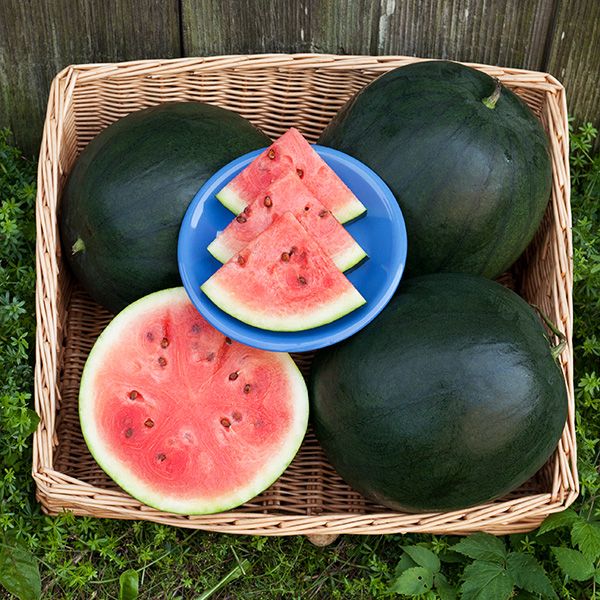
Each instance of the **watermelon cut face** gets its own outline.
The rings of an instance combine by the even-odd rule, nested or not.
[[[339,222],[344,223],[358,217],[367,210],[352,192],[311,146],[297,129],[290,128],[232,180],[216,195],[220,202],[235,214],[239,214],[277,178],[291,170],[298,176],[326,208],[330,210]]]
[[[260,233],[266,229],[275,219],[287,211],[292,212],[305,229],[315,238],[340,271],[348,270],[366,257],[366,253],[323,204],[311,193],[295,171],[290,170],[264,189],[228,226],[206,249],[223,264],[240,251]]]
[[[264,490],[278,478],[296,454],[306,431],[308,415],[308,397],[303,377],[288,354],[262,351],[234,342],[209,325],[195,309],[182,288],[174,288],[149,295],[134,303],[117,315],[97,340],[87,360],[81,382],[79,402],[81,427],[89,448],[98,463],[122,488],[141,501],[162,511],[185,514],[206,514],[226,510],[244,503]]]
[[[201,286],[202,291],[222,310],[243,322],[259,328],[274,331],[301,331],[322,325],[340,318],[364,304],[365,299],[339,270],[315,240],[302,226],[291,212],[286,212],[223,266]]]

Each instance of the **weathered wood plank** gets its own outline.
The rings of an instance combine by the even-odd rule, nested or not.
[[[57,0],[40,2],[28,0],[1,0],[0,8],[0,126],[12,128],[16,143],[28,153],[34,155],[38,150],[50,82],[56,73],[69,64],[180,56],[179,0]]]
[[[306,0],[302,1],[274,0],[182,0],[183,45],[185,56],[274,52],[313,52],[347,54],[371,54],[376,45],[379,13],[379,2],[370,0]]]
[[[377,54],[400,54],[465,61],[533,69],[540,69],[543,63],[545,41],[550,29],[553,10],[553,0],[381,0],[381,13],[379,22]]]
[[[579,122],[590,120],[600,127],[600,2],[596,0],[560,0],[552,35],[548,61],[546,69],[564,84],[566,89],[569,114],[574,115]]]

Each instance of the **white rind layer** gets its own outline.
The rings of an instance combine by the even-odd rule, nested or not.
[[[333,213],[339,222],[343,224],[353,220],[357,218],[366,212],[366,207],[352,194],[350,201],[346,204],[344,208],[337,211]]]
[[[166,495],[139,478],[133,469],[117,458],[97,427],[93,417],[95,404],[102,400],[93,392],[99,366],[109,355],[113,356],[115,344],[122,343],[121,332],[130,322],[143,317],[146,310],[156,311],[160,307],[168,308],[189,300],[183,287],[160,291],[149,295],[128,306],[115,317],[97,340],[87,359],[81,379],[79,399],[79,415],[84,438],[92,455],[101,468],[124,490],[140,501],[160,511],[179,514],[211,514],[224,511],[238,506],[253,498],[269,487],[285,470],[299,450],[308,426],[308,393],[304,379],[288,353],[270,353],[273,359],[280,361],[283,373],[288,379],[294,404],[294,419],[288,432],[285,444],[271,454],[268,462],[255,478],[234,492],[211,498],[184,498]]]
[[[221,191],[216,194],[216,197],[225,207],[236,215],[240,214],[246,206],[246,202],[243,201],[238,194],[233,191],[226,185]]]
[[[231,248],[222,242],[220,236],[217,236],[207,247],[208,252],[216,259],[222,263],[226,263],[235,253],[231,251]]]
[[[209,297],[212,302],[228,314],[247,324],[263,329],[273,331],[301,331],[327,324],[342,317],[363,305],[367,302],[353,286],[327,303],[301,313],[281,315],[274,314],[272,308],[265,306],[263,313],[257,313],[256,309],[240,303],[238,299],[227,289],[211,278],[201,286],[201,290]]]
[[[368,256],[366,253],[358,243],[355,243],[345,251],[336,255],[336,256],[332,258],[336,266],[341,272],[345,272],[359,263]]]

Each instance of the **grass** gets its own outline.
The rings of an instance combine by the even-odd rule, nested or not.
[[[498,563],[482,560],[481,548],[494,543],[486,537],[468,539],[426,535],[344,536],[327,548],[315,547],[303,537],[275,538],[222,535],[171,528],[144,522],[125,522],[75,517],[67,513],[55,518],[44,517],[35,501],[31,476],[31,434],[38,421],[32,409],[32,352],[34,341],[34,226],[35,166],[7,143],[8,132],[0,132],[0,383],[0,584],[24,598],[73,599],[136,598],[143,598],[342,599],[394,598],[419,593],[411,578],[426,568],[445,577],[447,587],[436,574],[435,590],[420,597],[449,599],[462,586],[463,598],[493,570],[510,592],[485,587],[478,598],[498,600],[515,590],[515,598],[561,597],[566,599],[595,598],[599,576],[600,538],[597,499],[600,494],[598,463],[600,459],[600,368],[600,157],[590,154],[596,131],[587,124],[572,135],[575,295],[575,328],[577,423],[582,494],[572,510],[558,520],[550,520],[541,531],[498,539]],[[512,569],[509,553],[528,566],[520,571]],[[421,547],[427,551],[418,553],[407,548]]]

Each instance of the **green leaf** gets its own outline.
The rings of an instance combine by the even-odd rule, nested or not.
[[[407,570],[394,581],[390,587],[390,591],[410,596],[416,596],[430,591],[433,585],[433,573],[428,569],[416,566]]]
[[[130,569],[123,572],[120,577],[119,580],[120,585],[119,600],[137,600],[139,589],[139,575],[137,571],[132,569]]]
[[[407,553],[403,552],[394,572],[396,577],[400,576],[406,570],[413,567],[418,566],[415,562]]]
[[[453,550],[449,548],[439,551],[438,556],[442,562],[454,564],[463,563],[467,561],[466,557],[460,553]]]
[[[511,600],[539,600],[540,596],[539,594],[533,594],[527,591],[522,589],[518,589],[515,593]]]
[[[572,549],[560,547],[551,547],[560,567],[567,576],[576,581],[585,581],[591,578],[594,574],[595,569],[593,563],[580,552]]]
[[[29,422],[25,429],[23,433],[23,437],[27,437],[33,433],[37,428],[40,422],[40,418],[38,414],[33,410],[27,408],[26,413],[28,416]]]
[[[538,536],[558,528],[569,527],[574,523],[580,519],[579,515],[574,511],[569,508],[561,512],[550,514],[542,523],[537,533]]]
[[[574,545],[576,545],[585,557],[595,562],[600,556],[600,528],[598,524],[594,522],[590,522],[583,520],[579,520],[573,524],[571,531],[571,539]]]
[[[18,546],[12,546],[0,544],[0,584],[10,593],[14,595],[21,600],[36,600],[40,598],[41,594],[41,582],[38,563],[35,557],[28,551]]]
[[[476,560],[465,568],[464,575],[465,579],[461,587],[462,596],[460,596],[462,600],[507,600],[511,597],[513,590],[513,583],[512,579],[502,565],[492,562]]]
[[[414,545],[412,546],[403,546],[404,552],[419,566],[424,567],[435,573],[439,571],[441,566],[439,558],[430,550],[422,546]]]
[[[507,558],[507,569],[516,586],[530,592],[543,595],[544,597],[556,599],[557,596],[548,577],[542,567],[533,555],[521,552],[510,552]]]
[[[445,576],[441,573],[436,573],[434,576],[434,585],[437,592],[439,596],[440,600],[456,600],[456,592],[454,588],[450,585]]]
[[[473,559],[499,563],[503,563],[507,556],[507,552],[504,544],[501,539],[486,533],[475,533],[463,539],[451,548],[452,549]]]

